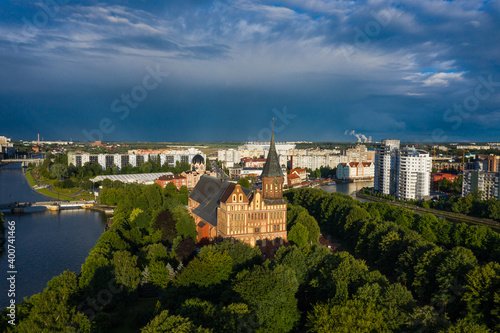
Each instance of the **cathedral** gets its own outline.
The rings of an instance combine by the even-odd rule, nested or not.
[[[198,241],[203,244],[207,244],[217,239],[230,238],[255,246],[255,245],[263,247],[270,245],[278,246],[287,241],[287,205],[283,198],[284,175],[280,166],[275,144],[273,132],[271,139],[269,151],[262,173],[262,190],[252,191],[233,182],[206,175],[202,175],[189,197],[189,210],[196,222],[198,234]]]

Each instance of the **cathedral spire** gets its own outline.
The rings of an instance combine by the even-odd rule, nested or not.
[[[263,171],[260,177],[284,177],[284,176],[279,163],[279,159],[276,150],[274,136],[274,119],[272,119],[272,133],[269,151],[266,162],[264,166]]]

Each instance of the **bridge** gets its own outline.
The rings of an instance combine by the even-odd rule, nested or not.
[[[32,164],[38,165],[43,163],[44,159],[36,158],[30,159],[24,158],[26,159],[11,159],[7,158],[7,159],[0,160],[0,162],[5,163],[15,163],[20,162],[22,163],[22,167],[27,167],[29,163],[34,163]]]
[[[8,212],[21,213],[41,210],[36,208],[42,208],[42,210],[53,210],[55,211],[67,209],[72,209],[89,207],[94,205],[95,201],[47,201],[45,202],[28,202],[18,203],[0,204],[0,212]]]

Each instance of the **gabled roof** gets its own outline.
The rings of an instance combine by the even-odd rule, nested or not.
[[[219,189],[223,182],[221,179],[214,177],[204,175],[200,177],[198,182],[190,194],[189,197],[198,203],[202,203],[207,197],[207,195]]]
[[[234,188],[236,184],[226,180],[222,181],[221,179],[203,174],[194,188],[189,197],[193,200],[199,203],[199,206],[195,208],[192,212],[215,227],[217,224],[217,208],[219,207],[221,198],[226,191],[230,187]],[[248,196],[250,189],[242,188],[243,192]]]
[[[234,191],[236,188],[237,183],[231,183],[226,189],[220,198],[219,197],[220,202],[226,202],[230,196]],[[242,191],[248,199],[248,195],[251,193],[250,189],[243,187],[240,186],[240,187]]]
[[[269,152],[267,158],[267,159],[262,172],[261,177],[284,177],[284,175],[280,166],[279,161],[276,150],[274,138],[274,133],[272,133]]]

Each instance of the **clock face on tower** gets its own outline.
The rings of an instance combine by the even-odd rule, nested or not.
[[[273,183],[275,186],[279,186],[280,184],[280,183],[279,179],[275,178],[277,179],[274,179]]]

